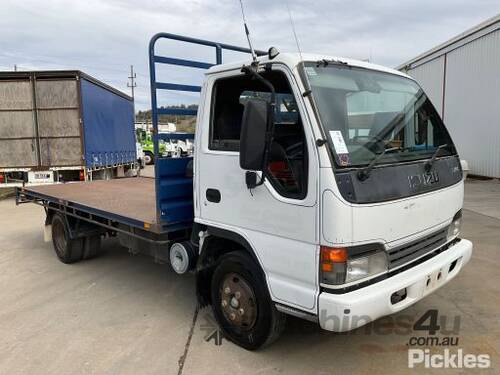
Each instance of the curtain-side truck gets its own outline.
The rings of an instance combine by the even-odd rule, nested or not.
[[[287,314],[317,322],[323,329],[336,332],[352,330],[385,315],[395,313],[419,301],[454,278],[471,258],[472,243],[460,237],[464,185],[459,157],[448,132],[431,102],[416,82],[401,72],[365,62],[328,56],[280,53],[274,48],[256,52],[257,58],[240,63],[222,64],[223,51],[240,52],[249,57],[250,49],[165,33],[154,35],[149,48],[155,157],[155,180],[141,177],[24,188],[17,190],[17,203],[34,202],[46,207],[46,237],[52,240],[58,258],[66,264],[96,256],[105,237],[116,236],[132,253],[147,253],[170,264],[176,273],[195,272],[199,306],[211,305],[217,321],[227,338],[247,349],[256,349],[275,340],[283,329]],[[158,116],[162,114],[197,115],[194,157],[167,158],[159,154],[159,140],[192,138],[192,134],[158,134]],[[156,42],[167,39],[215,49],[215,64],[157,55]],[[157,82],[157,70],[172,66],[207,70],[202,86]],[[201,92],[198,110],[163,107],[156,101],[159,90]]]

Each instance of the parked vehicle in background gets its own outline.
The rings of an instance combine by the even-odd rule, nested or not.
[[[193,142],[190,140],[184,140],[171,139],[159,142],[159,148],[161,156],[168,157],[177,157],[191,155],[193,154]],[[153,138],[151,132],[141,128],[137,128],[136,131],[137,139],[140,143],[144,153],[144,161],[146,165],[151,165],[155,163]],[[160,134],[169,134],[172,132],[160,132]]]
[[[136,128],[135,133],[136,131],[136,141],[140,144],[143,151],[144,157],[144,161],[145,165],[152,165],[154,158],[154,150],[152,141],[151,136],[146,130],[140,128]]]
[[[137,162],[140,169],[143,169],[146,164],[144,159],[145,157],[143,148],[140,142],[136,141],[136,146]]]
[[[43,183],[111,178],[136,167],[136,152],[134,130],[133,100],[125,94],[80,71],[33,71],[29,72],[0,72],[0,171],[2,183]]]
[[[144,155],[144,161],[145,165],[153,165],[155,161],[154,152],[154,146],[151,132],[147,130],[140,128],[136,128],[136,134],[137,140],[141,145]],[[161,143],[159,145],[159,151],[162,156],[166,153],[166,148],[165,144]]]
[[[197,115],[194,156],[168,157],[155,153],[155,179],[135,178],[19,189],[16,201],[41,203],[47,210],[46,233],[51,234],[57,257],[67,264],[97,255],[103,235],[118,236],[122,245],[134,253],[145,253],[168,263],[178,273],[195,272],[197,297],[201,306],[211,305],[215,318],[227,338],[250,351],[272,342],[283,331],[287,314],[318,323],[325,330],[342,332],[354,329],[381,317],[403,310],[432,293],[455,277],[470,259],[473,243],[460,237],[464,186],[458,153],[438,113],[417,82],[401,72],[365,62],[322,55],[282,54],[272,47],[268,52],[256,51],[258,58],[222,65],[223,51],[251,52],[244,48],[170,34],[158,34],[152,39],[149,50],[155,151],[160,141],[194,139],[190,133],[157,133],[159,115]],[[214,48],[216,64],[162,56],[155,50],[157,40],[170,39]],[[156,81],[157,69],[171,65],[208,69],[202,87]],[[158,90],[200,91],[199,109],[164,108],[157,100]]]
[[[193,156],[194,148],[194,144],[191,140],[187,139],[184,141],[178,141],[177,144],[178,150],[178,154],[181,156]]]

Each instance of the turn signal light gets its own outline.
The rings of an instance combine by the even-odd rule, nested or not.
[[[344,283],[346,271],[346,264],[348,257],[347,250],[344,248],[336,248],[324,246],[320,246],[320,262],[321,278],[321,282],[327,284],[340,284]]]
[[[320,250],[322,263],[327,262],[338,263],[342,263],[346,262],[348,257],[347,250],[344,248],[334,248],[325,246],[321,246]]]
[[[323,272],[332,272],[333,270],[333,264],[329,263],[322,263],[321,266]]]

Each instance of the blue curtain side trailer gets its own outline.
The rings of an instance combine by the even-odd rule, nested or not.
[[[0,183],[12,183],[29,182],[46,183],[62,181],[110,178],[131,168],[136,168],[136,154],[134,120],[134,104],[131,97],[80,71],[67,71],[0,72]]]

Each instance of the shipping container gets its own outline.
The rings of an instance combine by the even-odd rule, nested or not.
[[[0,72],[0,171],[5,182],[13,181],[46,182],[103,178],[109,178],[136,167],[136,148],[134,126],[134,104],[132,98],[80,71],[32,71],[28,72]]]

